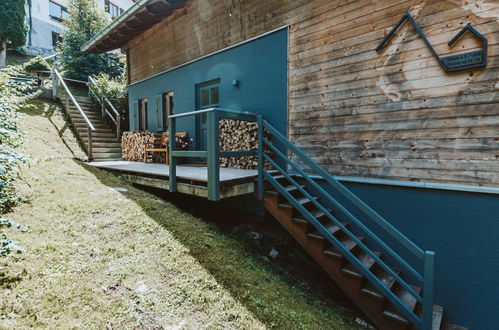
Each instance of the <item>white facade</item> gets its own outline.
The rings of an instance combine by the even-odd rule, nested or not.
[[[67,10],[69,6],[70,0],[28,0],[27,12],[26,15],[29,27],[27,42],[26,46],[28,53],[34,54],[47,55],[53,54],[55,45],[65,32],[65,28],[61,21],[68,15]],[[108,14],[110,18],[118,16],[134,4],[134,0],[95,0],[98,8]]]

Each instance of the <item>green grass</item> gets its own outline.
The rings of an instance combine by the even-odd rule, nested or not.
[[[27,250],[19,259],[11,261],[0,270],[0,328],[70,328],[157,329],[161,327],[258,329],[263,328],[296,329],[353,329],[351,320],[341,315],[329,304],[288,281],[261,258],[256,257],[249,243],[226,234],[215,225],[187,213],[152,194],[135,188],[116,176],[90,167],[75,159],[84,157],[55,104],[35,100],[25,108],[21,126],[26,132],[25,152],[34,155],[31,164],[23,169],[19,190],[29,201],[15,209],[10,217],[30,227],[28,232],[9,232],[10,236],[19,240]],[[127,188],[128,192],[117,192],[113,187]]]

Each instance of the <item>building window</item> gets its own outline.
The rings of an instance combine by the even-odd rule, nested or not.
[[[60,36],[61,35],[55,32],[52,32],[52,46],[55,47],[61,42],[63,41],[62,37]]]
[[[139,131],[146,131],[147,129],[147,105],[148,101],[147,98],[145,98],[140,100],[139,101],[139,124]]]
[[[119,7],[111,2],[107,0],[105,0],[105,9],[113,19],[121,15],[124,11],[124,10]]]
[[[49,16],[53,19],[58,21],[62,21],[68,18],[69,14],[66,8],[54,2],[50,1],[49,2]]]
[[[174,102],[173,100],[174,94],[173,92],[169,92],[167,93],[163,93],[162,98],[163,98],[162,103],[162,126],[165,131],[168,126],[168,116],[174,114]]]

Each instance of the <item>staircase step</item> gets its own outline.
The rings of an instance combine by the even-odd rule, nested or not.
[[[290,193],[300,192],[297,186],[291,185],[293,186],[289,186],[285,187],[286,191],[287,191]],[[276,195],[280,195],[280,192],[277,190],[270,190],[266,191],[266,194],[276,196]],[[303,185],[301,185],[299,186],[303,189],[307,186]]]
[[[116,137],[114,136],[109,137],[107,136],[102,137],[93,135],[92,138],[92,145],[95,146],[100,146],[97,144],[105,144],[106,146],[109,144],[111,144],[117,142]],[[85,142],[86,144],[87,140],[88,140],[86,135],[81,137],[81,140]]]
[[[321,240],[323,240],[326,238],[316,229],[314,229],[314,230],[306,234],[310,238]],[[333,235],[335,235],[340,229],[341,228],[337,225],[332,223],[328,223],[330,224],[325,225],[326,229]],[[345,223],[342,224],[345,225]]]
[[[107,129],[114,130],[106,123],[94,121],[91,121],[92,125],[97,129]],[[73,121],[73,123],[72,123],[74,127],[83,128],[87,129],[87,125],[86,122],[77,122]]]
[[[313,202],[311,200],[307,198],[300,198],[296,200],[299,201],[297,202],[304,206]],[[277,205],[281,208],[286,209],[293,209],[293,205],[287,202],[285,203],[280,203]],[[320,198],[316,197],[313,197],[313,199],[317,200]]]
[[[101,147],[96,147],[93,145],[92,144],[92,149],[93,153],[103,153],[101,152],[110,153],[117,153],[121,154],[121,148],[117,148]]]
[[[93,139],[92,142],[93,149],[94,148],[117,148],[121,149],[121,144],[114,139],[110,139],[109,141],[111,142],[103,142],[97,141]]]
[[[433,315],[432,326],[432,330],[440,330],[442,326],[443,316],[444,311],[443,307],[436,305],[434,305],[433,308]]]
[[[302,215],[298,215],[295,217],[293,217],[292,221],[298,224],[307,224],[310,222]],[[319,210],[316,210],[312,212],[312,214],[315,218],[319,220],[327,215]],[[334,211],[331,209],[327,209],[329,213],[332,213]]]
[[[95,158],[91,161],[99,162],[114,161],[118,161],[123,159],[120,157],[115,157],[113,158]]]
[[[109,158],[121,158],[121,153],[117,153],[109,152],[111,153],[105,152],[92,152],[92,156],[94,159]]]
[[[416,306],[417,300],[413,295],[409,293],[406,289],[399,285],[398,285],[394,292],[401,301],[406,305],[409,310],[414,311]],[[384,316],[406,325],[409,325],[410,322],[403,315],[393,304],[389,304],[383,313]],[[420,294],[421,288],[416,286],[410,285],[410,286],[416,293]]]
[[[274,175],[273,178],[278,181],[280,182],[284,181],[288,181],[286,176],[278,174],[279,175]],[[297,176],[294,174],[290,174],[288,175],[292,178],[294,178]]]
[[[331,246],[323,251],[323,253],[330,257],[337,259],[339,259],[343,258],[343,254],[338,250],[335,247]],[[340,241],[345,248],[350,251],[354,250],[358,245],[357,244],[352,238],[348,237],[345,236],[344,238],[340,240]],[[357,236],[358,239],[362,241],[364,238],[360,236]]]
[[[372,283],[368,282],[365,287],[361,289],[361,292],[366,295],[374,298],[381,301],[385,301],[385,298],[379,291]],[[380,268],[377,276],[381,281],[385,287],[391,290],[395,282],[395,278],[384,269]],[[400,270],[392,269],[398,275],[400,274]]]
[[[375,260],[371,255],[364,251],[363,250],[358,258],[365,268],[370,269],[372,268],[376,261]],[[352,264],[348,263],[342,270],[343,273],[352,277],[361,279],[363,276],[361,272]],[[381,252],[374,251],[375,255],[379,258],[381,256]]]

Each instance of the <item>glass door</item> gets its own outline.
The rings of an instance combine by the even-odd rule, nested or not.
[[[219,87],[220,79],[215,80],[211,81],[197,85],[197,93],[196,110],[200,110],[219,107],[220,105]],[[197,121],[197,130],[199,138],[198,141],[198,147],[202,150],[206,150],[207,140],[207,118],[206,114],[202,114]]]

